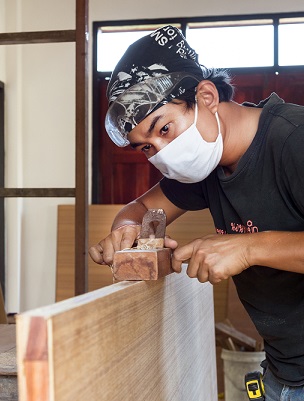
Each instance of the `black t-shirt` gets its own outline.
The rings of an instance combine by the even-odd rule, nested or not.
[[[165,195],[177,206],[186,210],[195,210],[210,208],[217,234],[251,233],[269,230],[284,231],[304,231],[304,107],[285,103],[275,93],[255,107],[263,107],[257,132],[250,146],[239,162],[236,170],[230,176],[226,176],[219,165],[203,182],[192,184],[184,184],[165,178],[161,181],[161,187]],[[260,334],[264,338],[266,355],[270,368],[281,382],[291,385],[304,384],[304,274],[294,273],[261,266],[253,266],[233,277],[240,298]]]

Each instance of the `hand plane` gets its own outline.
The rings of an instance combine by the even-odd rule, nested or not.
[[[129,281],[146,280],[155,280],[173,272],[171,265],[171,248],[164,248],[164,243],[166,224],[166,216],[163,209],[148,209],[143,218],[140,234],[136,248],[126,249],[115,252],[113,260],[113,272],[114,280],[118,281],[131,280]]]

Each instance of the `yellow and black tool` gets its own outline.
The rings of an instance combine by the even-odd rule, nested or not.
[[[245,375],[245,386],[249,400],[260,401],[266,400],[265,399],[265,392],[264,385],[262,379],[262,373],[258,371],[253,371],[255,372],[250,372]]]

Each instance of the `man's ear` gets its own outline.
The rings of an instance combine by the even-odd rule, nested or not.
[[[217,111],[219,102],[219,96],[218,91],[214,83],[208,80],[203,80],[198,84],[196,92],[196,96],[198,104],[201,102],[207,108],[214,114]]]

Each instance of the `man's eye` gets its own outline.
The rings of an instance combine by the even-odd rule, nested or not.
[[[141,151],[146,152],[150,149],[152,145],[146,144],[148,145],[143,146],[141,149]]]
[[[161,135],[166,135],[168,133],[169,129],[169,124],[166,124],[163,128],[162,126],[161,132],[160,130]]]

